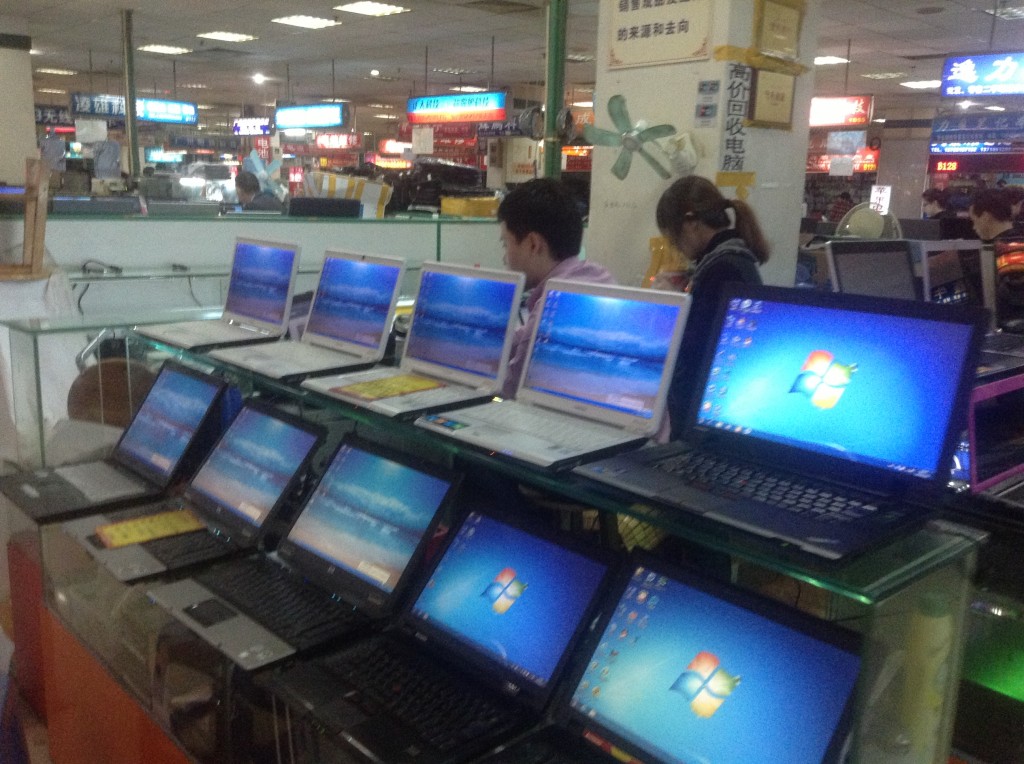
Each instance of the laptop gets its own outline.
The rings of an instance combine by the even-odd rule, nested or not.
[[[628,762],[659,764],[782,762],[789,764],[838,764],[846,759],[862,664],[857,636],[832,624],[733,587],[685,572],[648,557],[639,557],[609,596],[612,605],[592,637],[552,714],[555,722],[481,760],[487,764],[518,764],[532,760],[553,764],[610,764]]]
[[[150,588],[147,596],[243,668],[251,671],[343,636],[357,634],[394,613],[458,485],[457,475],[421,461],[352,440],[343,442],[292,526],[272,554],[241,558],[214,565],[188,578]]]
[[[784,288],[729,285],[721,301],[695,387],[682,440],[581,465],[575,472],[680,510],[774,541],[808,560],[835,561],[869,549],[925,522],[945,488],[954,449],[963,431],[986,314],[977,308]]]
[[[664,415],[667,395],[691,297],[682,293],[568,281],[550,280],[542,296],[541,315],[531,340],[516,400],[497,400],[447,413],[425,414],[415,424],[497,454],[556,470],[642,443],[658,431]]]
[[[559,540],[473,509],[450,537],[432,572],[420,581],[417,593],[395,629],[266,678],[266,683],[278,699],[310,713],[317,724],[334,738],[341,760],[430,764],[465,761],[538,722],[579,639],[593,619],[595,607],[608,580],[610,558],[592,545],[580,545],[576,539]]]
[[[172,362],[165,362],[136,414],[125,429],[110,455],[106,459],[11,475],[0,479],[0,490],[36,523],[63,521],[75,515],[159,495],[192,469],[215,438],[220,425],[220,402],[225,385],[221,380]]]
[[[923,277],[915,274],[915,267],[911,244],[908,240],[844,239],[833,239],[825,244],[826,257],[833,291],[912,300],[924,299]]]
[[[236,241],[224,310],[219,320],[191,321],[134,327],[137,334],[183,349],[197,351],[227,345],[270,341],[280,338],[286,331],[300,251],[298,245],[284,244],[239,237]]]
[[[76,540],[119,581],[128,582],[259,548],[268,530],[276,524],[323,436],[321,428],[250,400],[242,407],[184,490],[181,498],[137,506],[117,513],[94,515],[64,522],[61,529]]]
[[[389,337],[405,268],[404,260],[396,258],[327,251],[318,283],[300,341],[240,346],[212,350],[210,356],[273,378],[294,380],[312,374],[336,373],[342,370],[371,366],[383,359]]]
[[[313,378],[302,381],[302,387],[392,417],[411,418],[424,412],[471,404],[492,397],[500,390],[505,377],[525,279],[522,273],[439,263],[424,263],[403,354],[398,367],[380,367],[367,371]]]

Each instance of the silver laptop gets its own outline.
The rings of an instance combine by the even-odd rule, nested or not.
[[[124,433],[107,459],[16,474],[0,479],[0,490],[37,523],[56,522],[87,512],[94,513],[102,507],[152,497],[164,491],[198,462],[192,456],[203,441],[216,436],[218,403],[225,386],[223,381],[172,362],[166,362]]]
[[[924,287],[926,277],[915,264],[910,240],[884,240],[848,238],[850,239],[834,239],[824,244],[833,291],[873,296],[915,300],[924,299],[926,294]]]
[[[299,262],[300,248],[296,245],[238,238],[236,242],[224,311],[219,320],[193,321],[135,327],[138,334],[173,346],[190,350],[202,350],[226,345],[269,341],[283,337],[289,319],[294,284]]]
[[[301,478],[324,434],[318,426],[293,418],[266,405],[250,402],[244,405],[184,490],[182,497],[135,507],[118,513],[94,515],[62,523],[62,530],[74,538],[118,580],[127,582],[169,571],[175,571],[258,547],[269,525]],[[190,511],[196,529],[133,543],[111,544],[108,539],[127,536],[121,524],[148,518],[155,525],[168,519],[167,512]],[[174,521],[179,528],[187,523]]]
[[[220,360],[277,379],[294,379],[312,374],[336,373],[346,369],[371,366],[383,359],[393,322],[405,265],[403,259],[388,257],[327,251],[317,287],[300,341],[240,346],[213,350],[210,355]]]
[[[302,381],[302,387],[393,417],[411,417],[424,412],[465,405],[492,397],[501,389],[505,377],[524,284],[522,273],[439,263],[426,263],[423,268],[404,351],[399,367],[377,368],[368,371],[313,378]]]
[[[415,424],[499,454],[546,467],[560,468],[644,442],[658,431],[664,415],[667,395],[691,300],[688,294],[551,279],[544,289],[541,317],[533,334],[516,400],[497,400],[447,413],[425,414]]]

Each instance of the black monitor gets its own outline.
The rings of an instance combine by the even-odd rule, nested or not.
[[[900,218],[899,222],[903,238],[911,240],[937,240],[943,238],[941,234],[940,219],[934,218],[928,218],[924,219],[916,218]]]
[[[978,235],[974,229],[973,224],[969,217],[945,217],[938,219],[940,226],[940,234],[939,238],[943,240],[956,239],[977,239]]]
[[[362,206],[360,201],[355,199],[320,197],[292,197],[289,202],[287,215],[291,216],[312,217],[335,217],[356,218],[360,217]]]

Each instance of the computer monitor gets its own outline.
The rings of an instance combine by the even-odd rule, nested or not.
[[[912,300],[921,300],[924,295],[923,280],[915,271],[910,242],[902,239],[887,240],[865,239],[835,239],[825,245],[826,257],[833,291],[847,293]]]
[[[934,218],[900,218],[899,221],[901,231],[904,238],[911,240],[937,240],[942,238],[941,233],[941,223],[940,219]]]
[[[323,197],[294,197],[289,200],[288,211],[288,216],[317,217],[335,217],[356,218],[360,217],[362,206],[360,200],[354,199]]]
[[[939,238],[943,240],[956,239],[977,239],[978,235],[974,229],[972,221],[967,217],[946,217],[938,219],[940,227],[940,234]]]
[[[919,262],[923,264],[922,270],[925,286],[925,299],[934,302],[951,304],[968,303],[994,310],[994,288],[984,289],[981,261],[981,242],[977,240],[958,240],[920,241],[913,243]],[[986,303],[986,291],[991,297]]]

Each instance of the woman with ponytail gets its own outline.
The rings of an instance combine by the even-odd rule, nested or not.
[[[663,193],[657,205],[656,222],[661,234],[689,259],[693,266],[686,289],[693,297],[667,405],[673,439],[678,437],[692,396],[694,376],[704,351],[722,287],[729,282],[762,283],[758,267],[769,258],[769,248],[752,208],[740,199],[727,200],[710,180],[692,175],[677,180]]]

